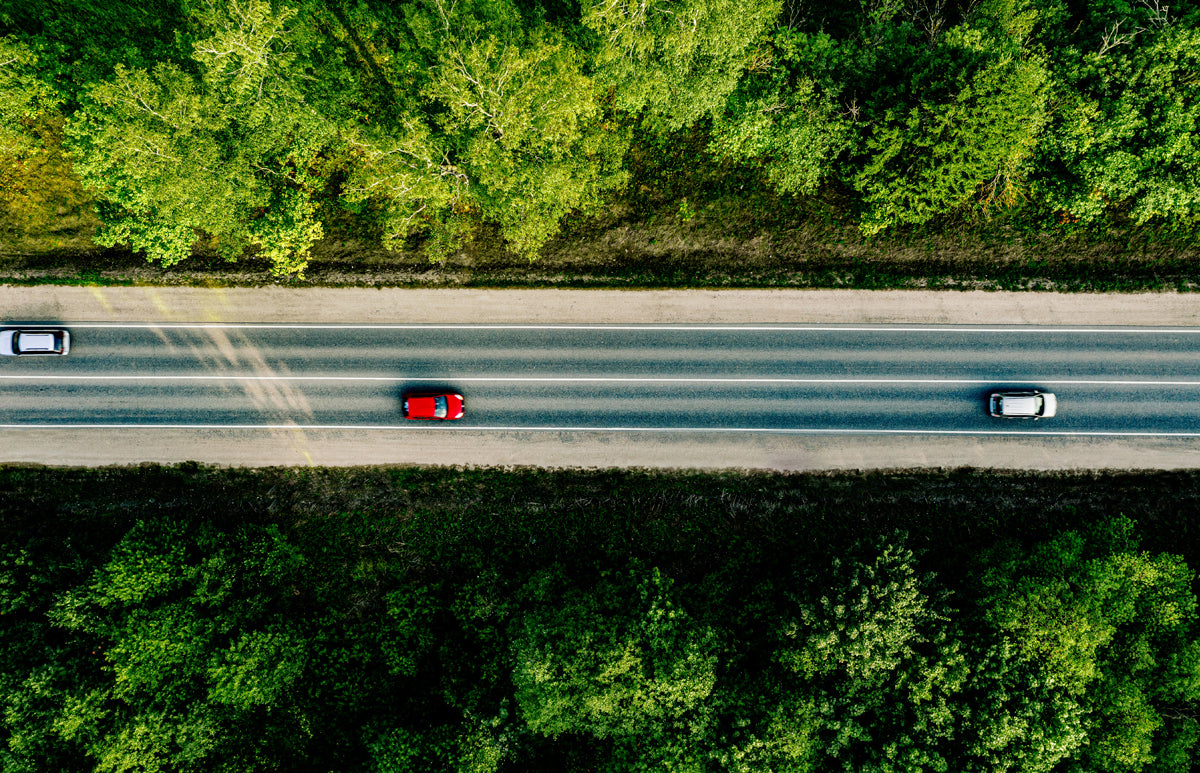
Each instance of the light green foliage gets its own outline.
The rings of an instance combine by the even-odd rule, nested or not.
[[[1124,680],[1107,680],[1098,685],[1096,702],[1100,708],[1098,732],[1092,734],[1088,756],[1095,770],[1118,771],[1139,770],[1154,761],[1152,736],[1163,726],[1163,720],[1150,704],[1147,696],[1138,684]]]
[[[294,99],[299,96],[294,85],[280,78],[294,62],[286,37],[288,28],[296,13],[295,8],[250,0],[201,0],[196,6],[194,17],[206,34],[194,43],[193,58],[201,67],[210,82],[223,84],[237,94],[263,94],[265,87],[274,86],[280,95]],[[269,105],[253,102],[246,105],[251,114],[265,112]],[[280,84],[269,83],[280,79]]]
[[[158,530],[145,523],[137,523],[125,540],[116,546],[109,561],[98,573],[91,589],[96,602],[103,607],[121,604],[136,604],[155,600],[171,593],[186,580],[179,572],[179,564],[184,558],[184,544],[178,539],[181,535],[178,530]]]
[[[370,745],[373,773],[424,773],[435,770],[457,773],[495,773],[511,754],[510,743],[502,729],[505,717],[501,716],[488,721],[475,717],[467,717],[459,728],[441,726],[416,732],[407,728],[395,728]]]
[[[1039,21],[1052,24],[1058,20],[1052,9],[1041,3],[1036,3],[1029,0],[981,0],[973,7],[973,14],[977,19],[989,21],[997,25],[1004,34],[1017,41],[1023,42],[1029,39]]]
[[[558,221],[569,211],[597,206],[601,192],[620,184],[625,179],[617,164],[626,144],[618,132],[600,122],[596,86],[583,73],[584,60],[577,48],[550,26],[528,28],[509,2],[445,6],[435,0],[430,0],[424,14],[409,21],[431,64],[431,76],[421,96],[441,108],[433,117],[448,158],[440,172],[443,183],[457,187],[451,202],[457,209],[478,209],[480,217],[497,222],[513,251],[531,258],[558,229]],[[441,231],[463,233],[450,225]]]
[[[599,41],[594,53],[596,77],[604,86],[614,89],[614,104],[617,109],[635,114],[644,110],[649,125],[663,132],[683,127],[706,115],[718,113],[754,51],[780,13],[780,0],[592,0],[584,5],[582,23],[597,34]]]
[[[1054,680],[1076,694],[1082,693],[1098,675],[1097,652],[1111,641],[1117,629],[1104,613],[1103,600],[1095,586],[1081,587],[1073,582],[1078,560],[1086,544],[1080,535],[1072,533],[1039,548],[1039,564],[1059,569],[1057,573],[1023,574],[1004,579],[1008,591],[991,607],[990,620],[995,626],[1008,633],[1020,654],[1048,671]],[[998,578],[984,580],[990,585],[1000,586]]]
[[[962,769],[984,770],[1013,773],[1048,773],[1080,751],[1088,742],[1088,725],[1085,707],[1059,680],[1041,673],[1037,662],[1025,660],[1010,641],[978,631],[965,649],[971,668],[970,678],[964,687],[963,719],[956,734]]]
[[[1022,0],[997,0],[973,5],[960,24],[946,29],[941,6],[888,2],[864,3],[860,14],[847,11],[848,27],[839,31],[835,25],[779,26],[714,120],[712,150],[728,161],[761,165],[772,188],[784,194],[815,194],[830,177],[858,191],[861,203],[860,228],[871,235],[896,226],[919,225],[943,215],[1012,206],[1025,197],[1032,158],[1047,119],[1049,71],[1029,40],[1040,12]]]
[[[84,181],[115,206],[101,209],[105,226],[99,238],[103,245],[130,243],[153,260],[169,266],[187,257],[199,233],[209,235],[220,254],[231,261],[252,245],[271,263],[274,274],[302,272],[310,245],[322,235],[312,196],[322,183],[312,174],[320,154],[332,141],[331,128],[303,100],[300,88],[302,63],[289,54],[287,37],[294,12],[285,5],[273,9],[267,0],[213,0],[199,7],[194,17],[199,30],[192,54],[200,76],[166,61],[149,70],[118,66],[113,78],[90,89],[90,102],[67,127]]]
[[[303,638],[299,631],[285,628],[275,631],[251,631],[243,633],[227,647],[210,655],[207,677],[210,684],[208,701],[242,707],[276,705],[280,697],[297,682],[303,673],[305,665],[305,650]]]
[[[434,3],[412,2],[394,17],[378,12],[364,4],[346,6],[308,1],[302,12],[320,34],[313,47],[323,58],[320,103],[324,115],[331,116],[344,143],[329,167],[346,176],[340,187],[340,205],[363,216],[377,228],[384,248],[402,249],[408,237],[418,234],[426,236],[426,252],[433,261],[443,257],[466,242],[476,221],[470,199],[470,181],[431,117],[422,93],[435,69],[437,54],[449,41],[446,25],[452,11]]]
[[[714,632],[696,624],[673,596],[671,582],[657,571],[634,570],[628,577],[606,577],[588,592],[566,587],[550,574],[536,579],[527,590],[532,604],[518,621],[513,644],[515,697],[522,717],[532,731],[545,735],[579,734],[619,741],[619,747],[631,754],[634,747],[641,750],[627,761],[650,769],[654,760],[671,759],[676,767],[697,764],[688,740],[703,736],[710,718],[705,706],[716,685],[717,647]]]
[[[490,36],[469,46],[454,46],[442,51],[438,71],[426,93],[446,106],[448,113],[438,118],[443,130],[450,134],[464,132],[473,137],[485,138],[497,149],[507,151],[525,148],[534,153],[572,143],[579,135],[581,124],[595,117],[596,106],[590,98],[591,84],[580,72],[576,53],[560,38],[545,31],[530,35],[526,40],[507,41]]]
[[[445,254],[462,242],[466,235],[462,217],[454,217],[455,205],[464,200],[467,181],[464,174],[454,167],[433,142],[429,129],[417,120],[408,120],[402,125],[396,125],[390,132],[372,127],[359,128],[350,139],[347,158],[350,168],[349,177],[343,189],[343,201],[352,207],[362,204],[374,205],[381,210],[381,237],[383,246],[396,250],[408,236],[423,230],[433,230],[432,240],[445,239],[446,250],[436,251],[435,258]]]
[[[152,773],[170,769],[170,754],[172,750],[172,725],[161,713],[156,712],[141,715],[123,726],[100,744],[96,750],[96,770],[102,773]]]
[[[510,248],[531,260],[559,228],[559,222],[566,213],[598,207],[604,193],[622,184],[626,174],[619,164],[628,142],[625,130],[602,119],[597,85],[584,72],[586,60],[578,46],[556,27],[524,18],[512,1],[447,3],[440,0],[421,0],[406,7],[390,49],[377,50],[384,39],[366,41],[357,30],[368,22],[339,17],[337,23],[369,70],[386,75],[392,90],[377,116],[366,116],[348,132],[347,177],[342,200],[352,208],[377,213],[385,245],[394,249],[412,234],[424,234],[426,253],[433,261],[444,257],[470,239],[480,220],[497,223]]]
[[[765,166],[769,181],[782,194],[812,194],[830,173],[835,159],[850,143],[849,121],[839,111],[819,62],[824,58],[835,56],[836,43],[826,34],[808,35],[783,27],[773,38],[775,52],[767,63],[746,74],[737,90],[729,99],[724,111],[714,118],[712,150],[729,161],[757,160]],[[816,71],[817,76],[807,74]]]
[[[18,154],[36,147],[38,143],[29,130],[38,116],[57,108],[57,102],[51,90],[36,73],[37,56],[31,48],[11,37],[0,36],[0,159]]]
[[[1069,49],[1060,54],[1062,108],[1043,154],[1042,194],[1047,205],[1082,221],[1095,221],[1121,208],[1137,223],[1156,221],[1185,225],[1200,223],[1200,82],[1193,76],[1200,63],[1200,30],[1180,25],[1161,27],[1150,26],[1131,36],[1125,46],[1102,51],[1103,44],[1082,43],[1080,52]],[[1065,164],[1070,176],[1056,171]]]
[[[937,618],[920,586],[922,581],[914,569],[911,550],[885,544],[871,563],[834,561],[833,580],[830,584],[831,595],[821,595],[815,605],[797,604],[797,616],[783,632],[784,636],[797,643],[798,649],[780,652],[780,661],[790,670],[807,678],[828,674],[844,673],[854,681],[871,680],[889,674],[914,653],[914,646],[924,641],[920,630]]]
[[[507,742],[490,724],[477,720],[468,724],[459,735],[454,762],[451,769],[458,773],[495,773],[508,755],[509,751]],[[500,724],[499,719],[491,725]]]
[[[812,700],[783,699],[764,729],[744,739],[730,740],[719,757],[724,769],[734,773],[758,773],[764,769],[780,773],[808,773],[816,770],[815,759],[820,745],[815,735],[818,724]]]
[[[594,85],[582,73],[582,59],[576,49],[549,28],[532,32],[501,28],[467,46],[452,44],[439,52],[437,69],[424,95],[447,108],[438,119],[472,185],[472,197],[485,217],[497,221],[513,250],[530,258],[558,230],[558,221],[569,211],[595,202],[598,186],[609,187],[620,178],[604,171],[614,160],[599,124]]]

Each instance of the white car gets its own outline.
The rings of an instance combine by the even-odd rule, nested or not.
[[[995,392],[989,396],[989,412],[991,416],[1003,418],[1027,418],[1036,420],[1056,416],[1057,400],[1054,394],[1035,390],[1029,391]]]
[[[68,331],[60,329],[37,329],[31,330],[9,329],[0,331],[0,355],[67,355],[70,347],[70,337]]]

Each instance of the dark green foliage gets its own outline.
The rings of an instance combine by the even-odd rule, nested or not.
[[[1190,474],[1116,478],[950,474],[811,476],[653,475],[634,473],[508,473],[474,470],[230,471],[148,467],[137,470],[56,471],[7,468],[0,473],[0,768],[6,771],[537,771],[1164,771],[1189,771],[1197,741],[1200,659],[1193,566],[1200,556],[1192,522],[1200,479]]]
[[[92,84],[110,77],[116,65],[148,69],[163,61],[179,62],[187,58],[186,35],[183,30],[185,3],[178,0],[10,0],[0,7],[0,36],[8,34],[39,52],[39,68],[45,80],[53,85],[61,100],[74,105]]]
[[[607,767],[615,771],[703,769],[704,748],[696,743],[710,734],[713,717],[710,706],[715,684],[719,649],[716,631],[694,622],[672,592],[671,583],[658,569],[648,570],[635,566],[629,570],[602,571],[597,581],[574,588],[552,571],[535,576],[524,591],[527,608],[516,620],[512,644],[515,698],[528,730],[555,738],[578,735],[610,742],[613,761]]]

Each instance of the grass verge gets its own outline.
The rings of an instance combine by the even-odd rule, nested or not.
[[[206,513],[215,523],[285,522],[294,527],[309,522],[369,522],[371,544],[433,542],[485,556],[501,543],[534,560],[568,554],[585,561],[599,554],[625,553],[684,565],[723,555],[745,541],[782,553],[814,549],[902,529],[935,555],[970,554],[1001,538],[1035,539],[1057,530],[1081,527],[1098,513],[1122,514],[1138,522],[1148,550],[1169,550],[1200,566],[1200,525],[1193,516],[1200,506],[1200,472],[1108,473],[983,472],[976,470],[784,474],[403,467],[225,469],[188,464],[80,469],[9,466],[0,468],[0,516],[10,528],[58,529],[67,522],[107,522],[122,528],[147,514]]]

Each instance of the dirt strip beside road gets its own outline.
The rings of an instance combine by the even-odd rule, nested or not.
[[[784,471],[963,467],[1052,470],[1083,469],[1176,469],[1200,467],[1200,440],[1022,438],[809,436],[577,432],[511,432],[507,433],[295,430],[205,430],[141,429],[131,430],[0,430],[0,462],[78,466],[195,461],[226,466],[331,466],[435,464],[439,465],[604,468],[611,467],[780,470]]]
[[[506,290],[461,289],[281,288],[206,288],[38,286],[24,287],[4,286],[0,288],[0,321],[81,321],[325,323],[875,323],[1095,325],[1200,325],[1200,294],[1150,293],[1105,295],[968,291],[714,290],[656,290],[634,291],[529,289]]]

